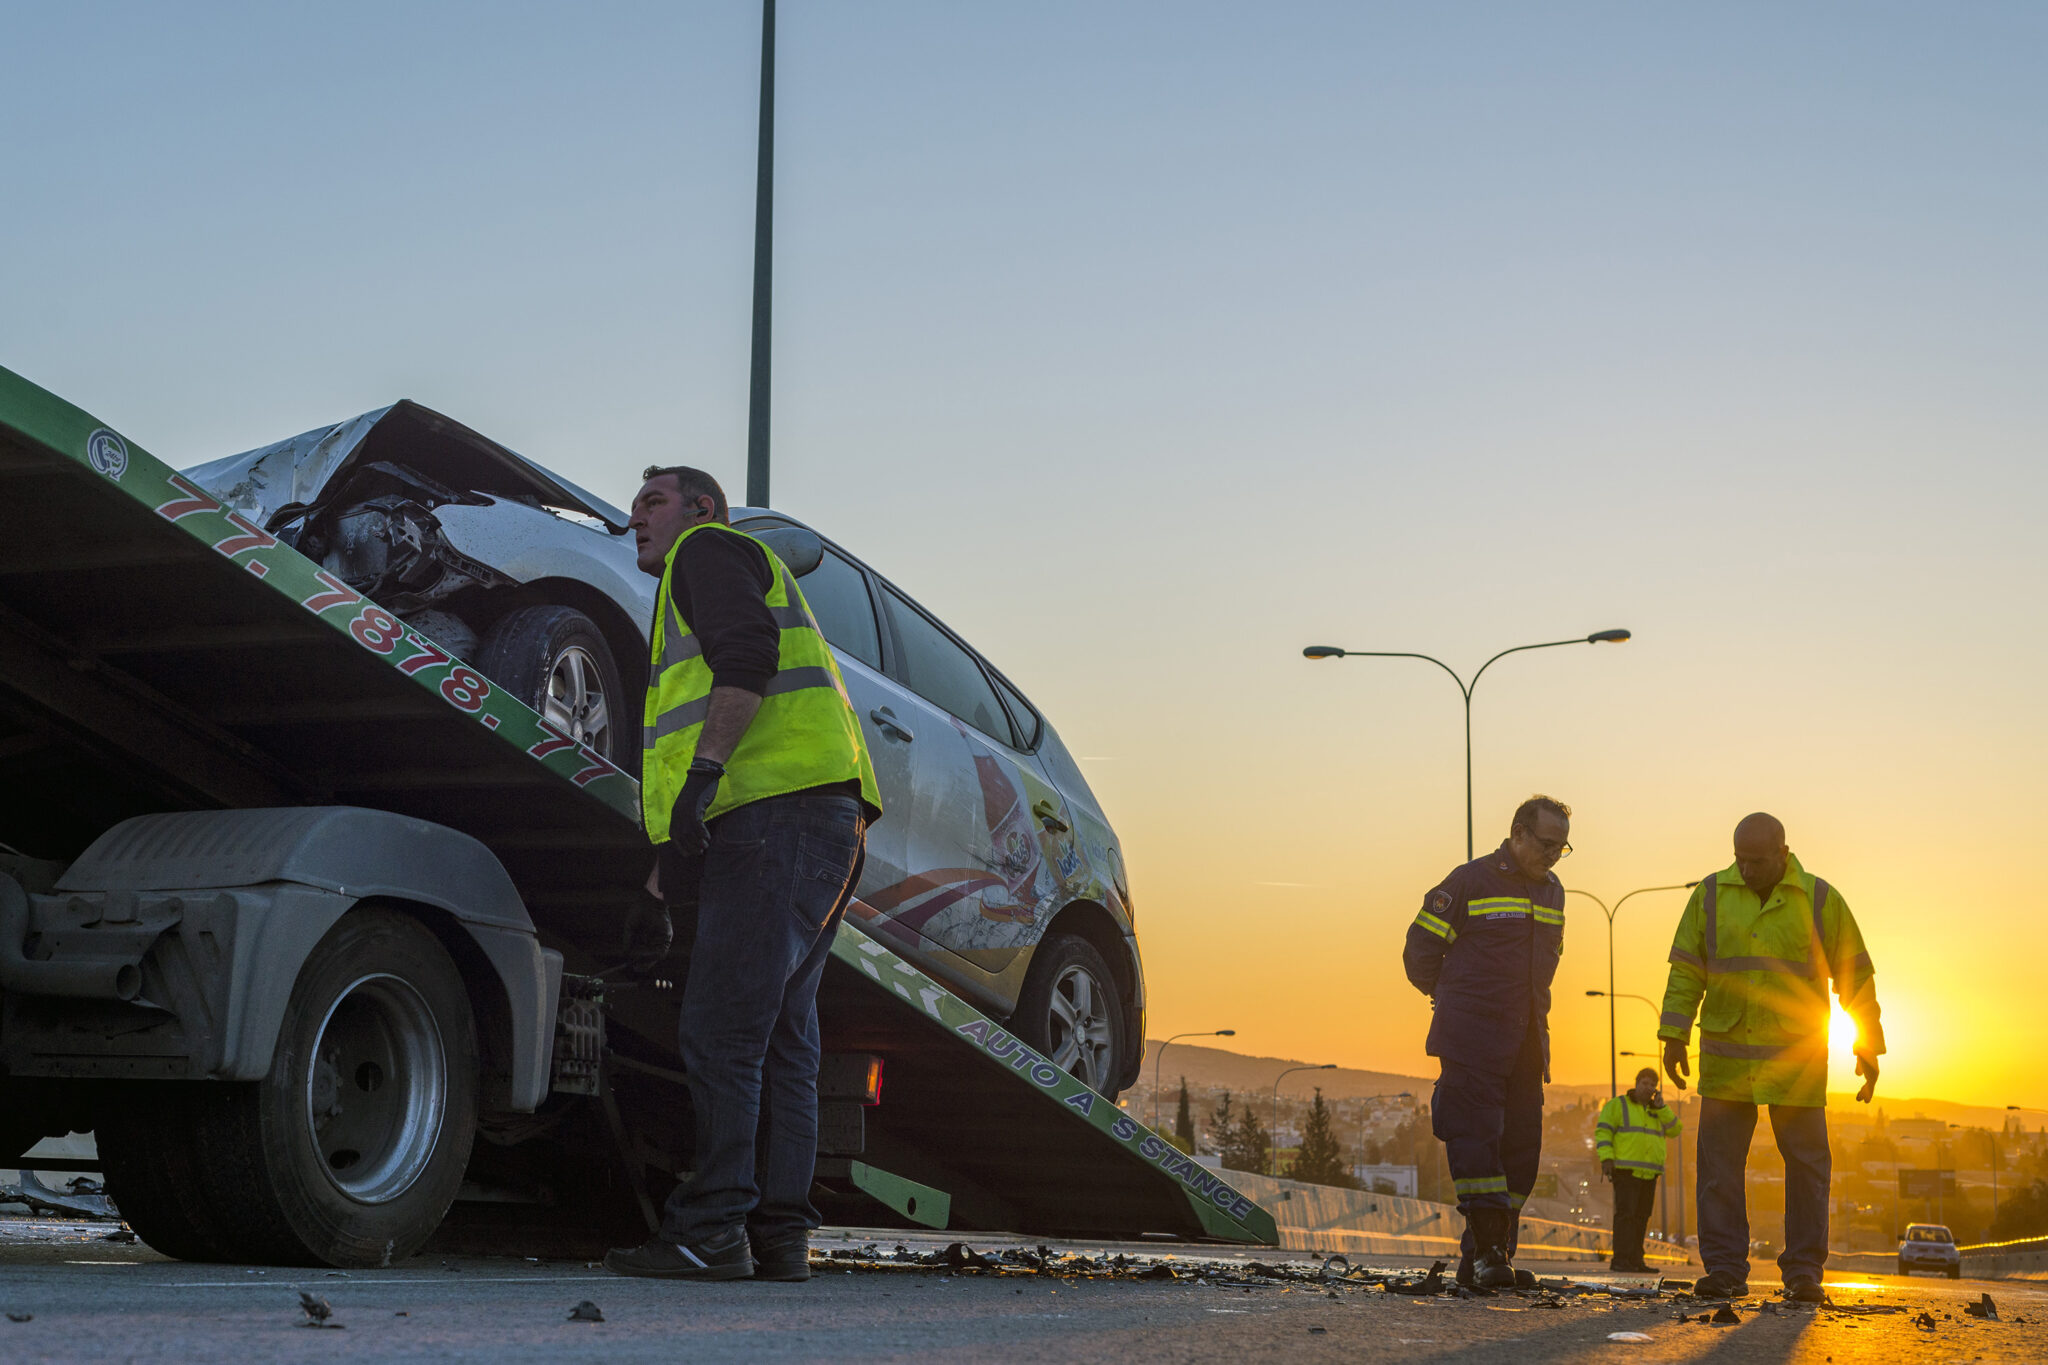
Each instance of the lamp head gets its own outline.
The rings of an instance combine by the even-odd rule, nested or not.
[[[1236,1031],[1233,1029],[1222,1029],[1214,1032],[1213,1036],[1234,1037]]]
[[[1599,631],[1589,635],[1586,639],[1586,643],[1617,642],[1626,642],[1632,638],[1631,630],[1618,628]]]
[[[1347,651],[1341,647],[1322,645],[1313,645],[1303,649],[1304,658],[1317,659],[1332,657],[1343,657]]]
[[[1587,997],[1601,997],[1607,994],[1603,991],[1590,989],[1584,992]]]

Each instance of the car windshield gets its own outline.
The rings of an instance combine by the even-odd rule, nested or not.
[[[1946,1227],[1932,1226],[1909,1227],[1907,1235],[1909,1241],[1948,1243],[1953,1240],[1949,1231]]]

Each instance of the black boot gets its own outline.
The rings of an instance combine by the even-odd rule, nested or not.
[[[1511,1265],[1518,1249],[1521,1210],[1510,1210],[1505,1246],[1505,1250]],[[1515,1286],[1520,1289],[1536,1288],[1538,1278],[1531,1272],[1515,1266],[1514,1270]]]
[[[1510,1289],[1515,1287],[1516,1279],[1507,1249],[1507,1239],[1513,1215],[1506,1209],[1475,1209],[1467,1216],[1475,1246],[1473,1281],[1475,1287],[1488,1290]]]

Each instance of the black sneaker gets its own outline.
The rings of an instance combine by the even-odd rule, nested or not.
[[[1726,1271],[1713,1271],[1695,1281],[1692,1292],[1695,1297],[1706,1299],[1727,1299],[1743,1297],[1749,1292],[1746,1280]]]
[[[695,1245],[679,1244],[656,1236],[637,1248],[615,1248],[604,1257],[605,1268],[615,1274],[638,1277],[718,1281],[750,1278],[755,1268],[744,1228],[737,1226]]]
[[[1793,1302],[1817,1304],[1824,1302],[1826,1297],[1820,1282],[1815,1278],[1804,1276],[1794,1276],[1785,1283],[1782,1293],[1786,1299]]]
[[[757,1243],[753,1247],[754,1264],[753,1279],[762,1281],[793,1282],[807,1281],[810,1277],[808,1235],[801,1230],[770,1241]]]

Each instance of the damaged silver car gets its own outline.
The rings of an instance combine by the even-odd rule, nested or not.
[[[490,439],[418,404],[403,401],[335,425],[186,470],[186,476],[485,674],[570,735],[631,771],[637,752],[637,700],[644,691],[645,626],[653,607],[654,583],[637,570],[624,512]]]

